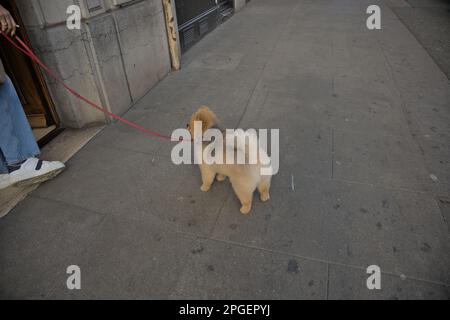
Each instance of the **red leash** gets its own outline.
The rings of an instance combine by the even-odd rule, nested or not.
[[[149,134],[167,140],[171,140],[171,136],[164,135],[147,129],[135,123],[117,115],[109,111],[83,96],[69,86],[38,58],[33,52],[19,37],[15,35],[14,38],[18,43],[17,43],[10,37],[6,34],[0,31],[0,35],[1,35],[16,48],[26,55],[39,65],[47,74],[58,82],[68,91],[73,95],[81,100],[85,102],[92,107],[117,120],[141,132]]]

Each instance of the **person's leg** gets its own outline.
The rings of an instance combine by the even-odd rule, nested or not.
[[[1,190],[7,187],[11,184],[10,176],[9,175],[9,171],[5,160],[1,151],[0,149],[0,190]]]
[[[7,173],[7,165],[13,165],[24,161],[29,158],[37,156],[40,152],[34,137],[30,126],[25,115],[23,108],[11,81],[8,77],[5,83],[0,86],[0,150],[2,154],[0,157],[0,172]]]
[[[1,172],[0,179],[0,190],[11,186],[28,185],[45,181],[51,179],[63,170],[65,166],[62,162],[56,161],[43,161],[36,158],[40,151],[34,137],[15,89],[10,79],[8,77],[6,82],[0,86],[0,168]]]
[[[0,149],[0,175],[4,174],[8,174],[9,173],[8,170],[6,160],[5,160],[2,152]]]

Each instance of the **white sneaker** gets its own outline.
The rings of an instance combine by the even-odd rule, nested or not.
[[[4,189],[10,186],[11,186],[12,182],[11,184],[10,175],[8,174],[0,174],[0,190]]]
[[[60,173],[65,167],[64,163],[57,161],[44,161],[33,157],[28,159],[23,163],[21,164],[20,168],[14,171],[9,174],[10,180],[11,185],[18,186],[24,186],[39,183],[51,179]]]

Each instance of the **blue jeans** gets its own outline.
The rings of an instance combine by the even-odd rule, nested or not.
[[[7,166],[19,163],[31,157],[37,156],[40,152],[34,137],[30,126],[25,115],[23,108],[11,80],[7,77],[6,82],[0,85],[0,173],[8,173]]]

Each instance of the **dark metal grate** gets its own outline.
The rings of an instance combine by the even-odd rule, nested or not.
[[[196,38],[195,26],[191,26],[190,28],[185,30],[183,33],[182,41],[185,46],[189,46],[196,42]]]
[[[224,1],[219,1],[218,4],[211,7],[210,5],[206,6],[207,2],[205,2],[205,8],[203,12],[192,18],[186,15],[190,8],[189,5],[193,5],[188,1],[179,0],[177,2],[177,10],[180,8],[180,12],[177,11],[177,14],[179,25],[180,42],[182,53],[186,52],[191,46],[197,42],[204,36],[215,28],[233,14],[233,1],[228,0]],[[198,11],[200,8],[194,8]],[[199,6],[199,3],[195,4]]]
[[[204,35],[205,34],[209,31],[209,26],[208,19],[206,19],[204,20],[199,22],[199,32],[200,36]]]

